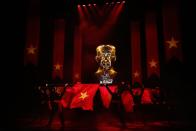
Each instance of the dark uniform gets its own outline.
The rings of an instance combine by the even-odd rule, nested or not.
[[[52,123],[52,122],[54,119],[55,114],[58,113],[60,119],[61,125],[63,128],[64,126],[64,114],[62,105],[60,100],[61,100],[62,97],[65,91],[66,87],[50,87],[49,92],[50,92],[49,95],[48,99],[49,97],[48,103],[50,111],[49,119],[48,124],[47,126],[50,127]],[[63,88],[63,91],[59,92],[57,92],[57,88]]]
[[[122,128],[125,128],[126,127],[125,116],[125,110],[124,106],[122,102],[121,95],[124,90],[124,85],[121,85],[117,87],[117,89],[118,87],[117,92],[114,93],[110,90],[108,85],[106,85],[106,87],[109,92],[112,96],[111,105],[110,103],[110,108],[111,108],[113,113],[118,117],[121,124]]]

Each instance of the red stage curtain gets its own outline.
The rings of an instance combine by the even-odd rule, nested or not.
[[[82,40],[81,31],[81,27],[76,26],[74,34],[74,58],[73,62],[74,60],[73,67],[73,80],[74,82],[81,81],[81,64],[82,60],[81,62],[82,56]]]
[[[159,63],[159,59],[158,54],[159,56],[158,49],[158,42],[157,31],[156,14],[153,12],[149,12],[146,14],[145,21],[146,19],[145,24],[146,24],[145,27],[146,42],[147,58],[147,77],[149,77],[154,74],[156,74],[158,77],[160,74]]]
[[[26,35],[26,45],[24,53],[25,53],[24,58],[24,62],[25,66],[27,64],[32,64],[37,65],[38,57],[39,40],[40,36],[40,17],[38,16],[30,16],[27,18]]]
[[[179,16],[179,2],[177,1],[174,2],[172,2],[166,3],[165,1],[163,8],[162,7],[163,24],[164,42],[165,51],[165,55],[166,61],[169,61],[173,56],[181,61],[182,60],[181,43],[181,38]]]
[[[141,50],[140,43],[141,45],[140,40],[140,23],[138,22],[132,22],[131,25],[131,29],[130,27],[131,33],[131,52],[132,60],[131,58],[132,62],[132,82],[135,83],[133,82],[137,82],[141,83],[142,79],[141,81],[142,77],[141,72]]]
[[[53,78],[57,78],[58,76],[58,78],[63,79],[63,73],[64,57],[64,43],[65,39],[64,41],[65,34],[64,36],[65,27],[65,23],[64,19],[57,19],[59,20],[55,20],[54,38],[53,53]]]

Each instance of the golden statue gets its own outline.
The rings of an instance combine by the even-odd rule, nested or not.
[[[101,45],[96,48],[96,50],[97,54],[95,58],[98,63],[99,63],[99,67],[97,71],[95,72],[96,76],[100,79],[100,83],[112,83],[113,78],[117,75],[117,72],[113,69],[112,64],[116,61],[116,57],[115,53],[116,51],[114,46],[112,45]]]

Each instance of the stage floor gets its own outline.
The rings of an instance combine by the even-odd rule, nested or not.
[[[137,112],[127,113],[125,118],[126,122],[126,127],[122,127],[120,123],[119,118],[112,113],[112,112],[108,110],[90,111],[85,111],[78,109],[65,109],[64,114],[65,119],[64,122],[64,128],[62,129],[61,128],[60,120],[58,116],[59,115],[56,115],[51,127],[49,128],[46,126],[48,121],[49,112],[46,110],[39,110],[35,111],[35,110],[29,113],[25,113],[22,115],[17,117],[16,121],[15,125],[16,123],[15,129],[20,130],[67,130],[65,131],[77,130],[82,131],[80,130],[99,131],[122,131],[120,130],[127,131],[177,131],[181,130],[188,131],[195,131],[195,127],[194,123],[182,121],[183,120],[171,119],[167,118],[164,114],[155,115],[154,113],[147,113]],[[13,127],[7,127],[9,128],[13,128]]]

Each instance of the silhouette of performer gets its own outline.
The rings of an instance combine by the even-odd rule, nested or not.
[[[64,128],[64,114],[63,107],[60,100],[61,100],[62,97],[65,91],[67,86],[69,85],[67,84],[64,85],[66,86],[62,89],[64,90],[58,93],[57,89],[56,88],[58,87],[51,87],[51,89],[48,89],[48,95],[49,101],[48,99],[48,104],[50,111],[49,119],[48,122],[47,127],[51,127],[51,125],[54,119],[55,114],[58,113],[60,120],[61,124],[61,128]]]
[[[110,89],[108,84],[105,85],[105,86],[109,92],[112,96],[112,98],[110,106],[114,114],[118,116],[116,117],[118,117],[121,124],[122,128],[126,128],[125,115],[125,110],[121,97],[121,95],[125,88],[125,82],[123,81],[117,88],[117,90],[113,93]]]
[[[144,88],[139,82],[135,82],[132,89],[131,90],[132,95],[134,99],[135,106],[140,106],[141,105],[141,101],[144,90]]]

